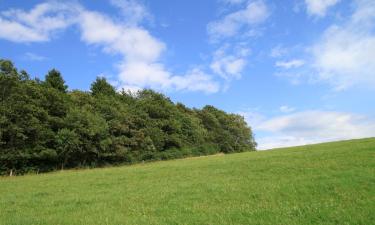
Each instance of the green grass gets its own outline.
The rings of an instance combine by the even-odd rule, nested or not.
[[[204,157],[142,164],[131,166],[86,170],[68,171],[18,177],[0,177],[0,224],[49,224],[53,225],[64,224],[184,224],[308,224],[362,224],[367,225],[375,223],[375,138],[321,144],[276,150]]]

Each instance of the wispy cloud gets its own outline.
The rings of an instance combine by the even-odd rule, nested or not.
[[[284,61],[277,61],[275,65],[278,67],[281,67],[285,69],[295,68],[303,66],[306,63],[302,60],[298,59],[292,59],[294,60]]]
[[[369,0],[359,0],[354,2],[356,3],[356,9],[348,21],[343,24],[335,24],[327,28],[320,40],[311,47],[313,60],[311,64],[316,71],[320,79],[328,81],[333,84],[336,90],[341,90],[346,89],[352,86],[361,85],[369,86],[375,89],[375,35],[374,31],[375,27],[375,1]]]
[[[246,65],[246,57],[251,53],[250,49],[244,46],[239,45],[233,48],[236,49],[230,53],[228,52],[232,50],[229,45],[225,45],[217,49],[213,54],[213,59],[211,63],[210,67],[214,73],[219,75],[228,81],[232,79],[237,79],[241,78],[242,72]]]
[[[240,8],[223,15],[218,19],[207,24],[207,33],[211,44],[216,46],[216,50],[212,52],[212,59],[210,65],[211,71],[222,78],[224,78],[227,83],[225,89],[227,88],[230,81],[234,79],[240,79],[244,70],[248,64],[248,58],[251,53],[251,49],[249,46],[249,37],[253,37],[259,34],[261,29],[257,26],[266,21],[270,14],[269,10],[265,2],[261,0],[252,1],[232,0],[223,0],[222,3],[240,6]]]
[[[355,0],[353,3],[353,12],[347,19],[342,18],[327,27],[315,41],[302,47],[297,48],[285,55],[281,54],[283,49],[278,47],[272,50],[271,57],[277,56],[277,60],[275,66],[277,70],[276,75],[288,78],[294,84],[300,84],[305,82],[314,84],[325,83],[329,83],[334,91],[341,91],[356,87],[364,88],[375,89],[375,77],[374,73],[375,69],[375,1],[369,0]],[[289,59],[297,55],[301,58]]]
[[[224,38],[231,37],[237,34],[245,29],[249,31],[241,33],[248,33],[252,29],[248,30],[249,26],[253,26],[259,24],[263,22],[267,19],[270,14],[266,4],[263,1],[259,0],[257,1],[249,1],[245,8],[239,10],[231,13],[225,16],[221,20],[214,21],[208,24],[207,29],[211,39],[219,39]]]
[[[280,45],[277,45],[277,46],[271,49],[270,56],[273,58],[278,58],[283,56],[288,53],[288,49]]]
[[[23,57],[25,60],[34,61],[43,61],[48,59],[48,58],[34,53],[28,52],[26,53],[25,53]]]
[[[310,15],[318,16],[319,17],[323,17],[325,16],[328,9],[341,1],[339,0],[305,0],[306,7],[307,11]]]
[[[149,20],[153,17],[149,11],[144,5],[139,2],[141,1],[131,0],[110,0],[110,2],[113,6],[118,7],[121,11],[124,18],[124,22],[125,22],[130,25],[136,25],[144,21],[145,20]]]
[[[231,4],[235,5],[236,4],[240,4],[246,1],[247,0],[220,0],[220,2],[227,3],[227,4]]]
[[[288,113],[292,112],[296,110],[294,107],[286,106],[288,105],[284,105],[279,107],[280,112],[284,113]]]
[[[38,5],[28,12],[22,10],[14,9],[0,12],[0,38],[15,42],[40,42],[49,41],[56,32],[64,29],[73,23],[75,17],[71,15],[75,14],[74,9],[78,6],[71,4],[61,4],[57,2],[45,2]]]

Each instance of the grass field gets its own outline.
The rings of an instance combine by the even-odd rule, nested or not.
[[[0,224],[48,224],[52,225],[65,224],[190,224],[315,224],[360,224],[369,225],[375,223],[375,138],[329,143],[267,151],[212,156],[142,164],[131,166],[86,170],[68,171],[18,177],[0,177]]]

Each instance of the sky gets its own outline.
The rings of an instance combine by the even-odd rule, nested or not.
[[[0,58],[12,60],[19,69],[25,69],[31,76],[42,79],[50,69],[55,68],[61,72],[70,89],[88,90],[97,76],[104,77],[119,90],[124,89],[136,91],[142,88],[152,88],[167,95],[175,102],[181,102],[190,107],[200,108],[206,105],[212,105],[228,112],[242,114],[253,130],[259,149],[299,145],[322,142],[375,136],[375,0],[178,0],[111,0],[94,1],[74,0],[70,1],[0,0]]]

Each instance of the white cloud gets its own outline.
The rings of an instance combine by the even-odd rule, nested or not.
[[[80,25],[82,32],[82,40],[90,44],[98,44],[103,46],[107,52],[118,53],[124,55],[127,61],[141,61],[152,62],[158,59],[163,51],[165,50],[165,44],[149,34],[148,30],[138,27],[128,27],[116,23],[108,17],[97,12],[87,11],[83,11],[80,15]]]
[[[305,0],[307,11],[310,15],[314,15],[319,17],[323,17],[325,16],[328,9],[338,3],[341,0]]]
[[[258,110],[251,110],[251,109],[249,110],[236,112],[236,114],[238,114],[244,117],[248,125],[252,127],[254,129],[256,129],[266,118],[264,115],[258,112],[256,111]]]
[[[223,78],[229,82],[232,78],[237,79],[241,78],[243,71],[247,64],[246,59],[250,54],[251,52],[250,48],[246,47],[246,43],[240,43],[233,45],[225,44],[216,50],[213,54],[212,61],[210,65],[211,70],[217,75],[221,76]]]
[[[118,88],[118,90],[125,90],[127,92],[131,92],[129,93],[135,94],[139,91],[143,89],[142,88],[137,86],[125,85],[122,86],[116,85]]]
[[[356,9],[348,22],[342,25],[332,25],[325,31],[323,36],[315,45],[311,47],[313,56],[313,66],[317,73],[320,79],[329,81],[334,85],[336,90],[342,90],[357,85],[365,85],[374,88],[375,84],[375,35],[374,31],[375,25],[375,1],[369,0],[358,0],[356,3]]]
[[[0,38],[15,42],[38,42],[49,41],[54,33],[67,27],[73,23],[74,18],[72,15],[77,6],[70,4],[62,4],[55,2],[46,2],[38,5],[28,12],[22,11],[24,10],[13,9],[1,12],[0,21]]]
[[[256,139],[256,141],[258,144],[258,150],[267,150],[275,148],[289,147],[294,146],[300,146],[302,145],[319,143],[322,141],[314,141],[306,139],[302,137],[289,136],[285,135],[274,135],[272,136],[268,136]]]
[[[281,106],[280,106],[279,110],[284,113],[289,113],[295,111],[295,108],[285,105]]]
[[[227,81],[226,85],[223,90],[227,89],[229,82],[233,79],[240,79],[244,70],[247,65],[247,58],[250,54],[249,43],[239,40],[251,37],[258,36],[261,32],[258,26],[268,18],[270,13],[267,6],[264,1],[260,0],[254,1],[247,1],[246,4],[241,5],[241,9],[238,10],[225,15],[220,19],[209,23],[207,26],[207,32],[212,44],[219,44],[222,46],[212,53],[212,60],[210,64],[210,67],[213,73],[223,78]],[[222,0],[222,2],[229,4],[240,4],[246,1],[243,0]],[[237,38],[230,40],[225,39],[237,35],[240,39]]]
[[[355,0],[353,5],[353,13],[345,19],[340,19],[341,23],[335,23],[327,27],[321,36],[312,44],[303,48],[299,47],[295,48],[291,53],[302,55],[304,60],[297,59],[289,60],[278,60],[275,65],[283,70],[276,71],[276,75],[288,78],[292,84],[299,84],[305,82],[314,84],[322,82],[326,82],[330,84],[334,91],[342,91],[351,88],[364,88],[375,89],[375,1],[371,0]],[[281,57],[278,47],[271,52],[271,56]]]
[[[40,42],[50,40],[53,35],[56,31],[63,30],[69,26],[77,26],[81,32],[81,40],[90,45],[94,45],[102,48],[105,53],[114,54],[122,57],[118,65],[119,74],[117,83],[120,88],[123,87],[133,90],[142,87],[160,89],[172,89],[177,90],[200,91],[208,93],[216,92],[220,89],[218,83],[213,81],[211,76],[199,70],[192,70],[182,75],[173,75],[160,60],[167,47],[164,43],[153,36],[144,28],[138,25],[148,14],[144,6],[133,0],[112,0],[112,4],[122,9],[123,15],[127,18],[126,22],[115,20],[104,14],[95,11],[91,11],[77,4],[50,2],[38,4],[28,12],[21,10],[13,9],[0,13],[0,38],[16,42]]]
[[[263,133],[262,137],[256,139],[259,145],[259,149],[265,149],[315,143],[338,140],[369,137],[375,137],[375,120],[365,116],[351,113],[332,111],[311,110],[313,111],[305,111],[297,112],[285,115],[268,118],[264,117],[259,117],[263,120],[258,121],[253,125],[251,121],[247,120],[249,124],[253,127],[255,134],[260,132]]]
[[[246,1],[244,0],[219,0],[224,3],[236,5],[234,4],[240,4]]]
[[[268,18],[269,14],[268,8],[264,2],[260,0],[255,1],[249,1],[245,9],[242,9],[232,13],[226,15],[223,19],[209,23],[207,27],[208,32],[211,38],[215,39],[229,37],[236,35],[243,27],[255,25],[264,22]]]
[[[151,15],[143,4],[140,4],[140,2],[135,0],[110,0],[111,4],[121,9],[122,13],[122,15],[125,17],[123,21],[130,25],[136,25],[146,19],[150,19]]]
[[[2,38],[10,41],[19,42],[33,42],[44,41],[48,40],[48,37],[34,30],[33,29],[18,23],[6,20],[0,18],[0,38]]]
[[[246,65],[246,61],[245,59],[250,53],[250,49],[243,47],[237,47],[235,51],[236,53],[235,54],[231,54],[227,53],[229,47],[227,45],[221,48],[220,48],[214,52],[213,56],[213,60],[210,66],[210,67],[214,73],[219,75],[224,78],[224,79],[229,80],[232,78],[239,79],[241,76],[241,74]]]
[[[207,74],[197,68],[194,68],[186,73],[185,75],[181,76],[175,76],[171,77],[172,86],[176,89],[179,90],[198,91],[202,91],[208,93],[213,93],[218,92],[220,87],[218,83],[213,81],[210,75]]]
[[[159,89],[166,88],[170,86],[170,74],[165,69],[163,64],[157,63],[150,63],[142,61],[129,61],[131,62],[126,61],[120,66],[120,80],[129,85],[144,86],[153,86]]]
[[[241,73],[246,64],[245,60],[240,58],[237,58],[233,56],[227,56],[224,58],[218,59],[213,62],[212,61],[211,68],[214,72],[227,79],[229,79],[229,77],[233,77],[237,78],[237,79],[241,77]]]
[[[275,65],[278,67],[281,67],[285,69],[295,68],[303,66],[306,63],[303,60],[295,59],[288,61],[277,61]]]
[[[182,75],[171,76],[169,72],[164,69],[162,64],[149,64],[133,63],[124,64],[124,68],[119,69],[121,70],[120,79],[127,81],[120,87],[127,90],[134,91],[138,90],[146,85],[153,88],[166,90],[170,89],[174,89],[178,91],[199,91],[207,93],[214,93],[220,91],[220,86],[217,82],[213,81],[211,76],[196,68],[189,71],[186,74]]]
[[[165,44],[154,37],[150,35],[148,31],[142,28],[133,26],[129,27],[117,24],[109,18],[97,12],[86,12],[81,13],[82,21],[81,25],[82,33],[82,38],[86,43],[102,46],[104,51],[124,56],[122,62],[118,64],[120,87],[126,88],[130,90],[135,90],[141,87],[145,87],[165,90],[169,89],[195,91],[200,91],[208,93],[217,92],[219,89],[218,84],[212,80],[210,76],[201,72],[192,74],[190,71],[183,75],[174,75],[169,71],[165,67],[160,61],[160,57],[166,48]],[[97,27],[103,27],[105,31],[102,29],[98,30]]]
[[[47,59],[46,57],[33,53],[29,52],[28,52],[24,54],[24,59],[32,61],[43,61]]]
[[[284,56],[286,53],[287,55],[288,50],[280,45],[277,46],[272,49],[271,48],[270,56],[274,58],[278,58]]]

